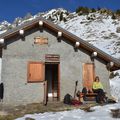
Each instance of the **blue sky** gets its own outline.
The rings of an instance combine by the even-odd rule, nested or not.
[[[29,12],[33,14],[37,14],[36,13],[45,11],[49,10],[53,8],[57,8],[61,7],[66,9],[70,11],[75,11],[75,9],[79,6],[85,6],[93,8],[93,7],[95,8],[100,7],[104,7],[115,10],[118,9],[120,9],[120,0],[0,0],[0,22],[4,20],[6,20],[10,22],[12,22],[15,18],[19,16],[19,17],[23,17]]]

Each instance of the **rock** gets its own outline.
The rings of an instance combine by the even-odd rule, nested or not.
[[[116,30],[117,33],[120,33],[120,27],[117,27]]]
[[[111,109],[112,117],[115,118],[120,118],[120,109]]]
[[[35,119],[27,117],[27,118],[24,119],[26,120],[35,120]]]

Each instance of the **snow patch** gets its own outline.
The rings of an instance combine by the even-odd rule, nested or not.
[[[119,75],[115,77],[112,79],[110,79],[110,83],[111,91],[111,95],[114,97],[120,102],[120,71],[119,69],[118,71],[115,71],[119,73]]]
[[[57,112],[50,112],[35,114],[37,113],[33,114],[28,114],[23,117],[16,119],[17,120],[25,120],[27,118],[32,118],[36,120],[49,120],[47,119],[52,120],[89,120],[87,119],[92,120],[114,120],[114,117],[113,119],[111,115],[110,112],[111,114],[111,109],[119,108],[117,107],[120,106],[120,104],[116,103],[118,104],[109,105],[101,106],[92,107],[91,109],[96,110],[93,112],[86,112],[82,110],[78,109],[69,111]]]

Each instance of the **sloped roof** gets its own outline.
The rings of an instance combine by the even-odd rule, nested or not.
[[[37,18],[33,20],[23,24],[22,25],[15,28],[11,30],[9,30],[6,32],[0,35],[0,38],[3,38],[8,40],[9,38],[14,36],[15,35],[19,34],[19,30],[21,29],[28,30],[33,28],[34,27],[39,27],[39,24],[38,24],[40,20],[42,20],[44,24],[43,23],[43,27],[47,28],[55,33],[56,33],[56,37],[59,30],[60,31],[62,32],[62,37],[67,38],[67,40],[69,40],[75,44],[75,42],[78,42],[76,41],[80,42],[80,48],[82,48],[88,51],[92,54],[93,52],[97,52],[98,53],[97,56],[98,57],[103,60],[107,63],[112,62],[114,62],[114,66],[110,69],[112,71],[120,69],[120,61],[118,59],[114,58],[108,54],[99,49],[91,44],[85,41],[73,34],[64,29],[57,25],[53,23],[52,22],[45,19],[41,17]]]

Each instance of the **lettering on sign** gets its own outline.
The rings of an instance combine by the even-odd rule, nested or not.
[[[40,45],[44,44],[48,44],[48,38],[39,36],[40,37],[35,37],[34,40],[34,44],[40,44]]]
[[[51,54],[46,54],[45,57],[45,61],[48,62],[60,62],[60,56],[59,55]]]

